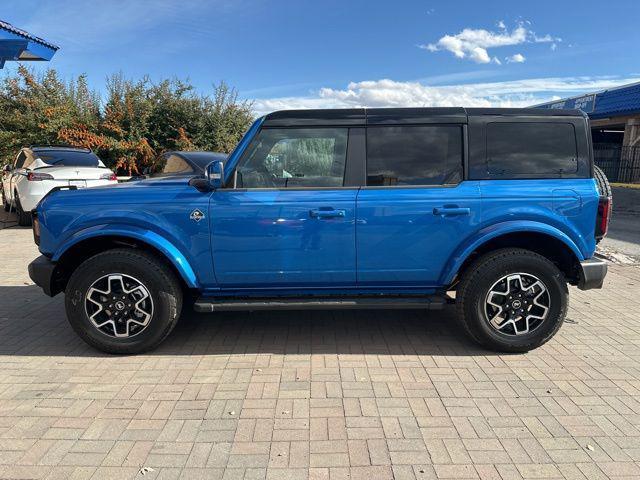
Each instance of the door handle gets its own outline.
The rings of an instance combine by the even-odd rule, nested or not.
[[[326,209],[314,209],[309,211],[310,218],[315,218],[319,219],[326,218],[337,218],[346,216],[346,210]]]
[[[459,216],[470,215],[471,211],[470,208],[466,207],[448,206],[442,207],[435,207],[433,210],[433,215],[445,217],[450,216]]]

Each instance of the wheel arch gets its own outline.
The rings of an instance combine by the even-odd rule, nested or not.
[[[98,253],[116,248],[126,247],[146,251],[151,253],[166,263],[179,280],[184,288],[193,289],[199,289],[199,284],[196,274],[184,254],[169,241],[155,232],[147,231],[138,232],[129,228],[127,232],[117,231],[107,231],[101,230],[77,235],[63,244],[51,258],[57,265],[56,283],[59,291],[63,291],[70,276],[77,267],[86,259]]]
[[[448,286],[454,285],[467,268],[475,259],[484,254],[502,248],[523,248],[537,253],[551,260],[562,271],[569,283],[576,284],[579,280],[579,263],[585,258],[576,244],[563,232],[551,226],[531,222],[529,226],[495,226],[483,232],[464,244],[449,260],[443,274],[441,284]]]

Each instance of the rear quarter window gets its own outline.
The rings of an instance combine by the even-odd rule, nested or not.
[[[486,173],[493,178],[503,178],[537,176],[561,177],[565,175],[575,174],[578,169],[578,157],[575,128],[572,123],[513,122],[497,122],[486,124]]]

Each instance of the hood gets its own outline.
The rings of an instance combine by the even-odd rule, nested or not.
[[[177,176],[154,178],[103,186],[73,190],[65,189],[52,191],[43,198],[38,205],[38,210],[45,209],[64,204],[64,206],[77,205],[123,205],[161,203],[171,202],[188,192],[196,190],[187,184],[192,176]]]

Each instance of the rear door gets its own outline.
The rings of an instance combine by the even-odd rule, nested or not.
[[[349,181],[347,173],[347,152],[358,138],[364,143],[364,130],[342,127],[307,127],[301,128],[271,127],[260,131],[240,160],[235,173],[236,187],[216,190],[211,197],[210,211],[212,234],[212,249],[216,279],[221,287],[245,289],[293,288],[354,286],[356,282],[355,224],[355,205],[358,188]]]
[[[465,124],[448,124],[400,125],[379,125],[367,127],[367,185],[360,190],[357,202],[357,224],[358,282],[359,286],[420,287],[439,286],[445,265],[461,242],[473,232],[480,221],[481,205],[478,182],[463,181],[465,148]]]

